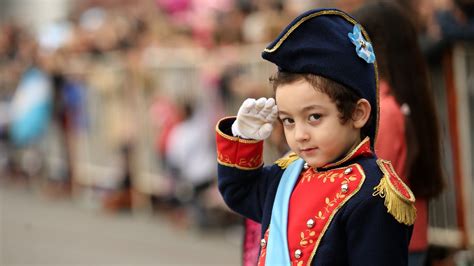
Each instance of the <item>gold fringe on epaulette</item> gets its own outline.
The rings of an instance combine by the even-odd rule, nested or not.
[[[376,187],[374,187],[374,191],[373,196],[379,196],[384,198],[384,204],[387,208],[388,212],[399,222],[408,225],[413,225],[415,221],[416,217],[416,209],[413,203],[405,200],[396,194],[392,187],[390,185],[386,176],[384,176]]]
[[[286,156],[281,158],[274,162],[280,167],[280,168],[285,169],[294,161],[298,159],[298,157],[295,153],[291,153]]]

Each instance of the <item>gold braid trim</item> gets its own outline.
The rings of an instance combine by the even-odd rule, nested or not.
[[[413,225],[415,221],[416,217],[416,209],[413,202],[407,200],[403,198],[398,195],[393,187],[389,183],[388,178],[385,174],[380,182],[374,189],[373,196],[379,196],[384,199],[384,204],[387,208],[388,212],[399,222],[408,225]]]
[[[285,169],[293,162],[299,158],[296,154],[297,153],[289,153],[289,154],[281,158],[274,162],[280,167],[280,168]]]

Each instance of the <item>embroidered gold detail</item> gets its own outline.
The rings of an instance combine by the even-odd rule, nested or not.
[[[314,243],[314,239],[311,239],[316,235],[316,231],[306,230],[306,234],[305,232],[301,232],[300,235],[301,240],[300,241],[300,245],[301,247],[305,247],[309,244],[313,244]],[[307,237],[306,235],[307,232]]]
[[[318,179],[323,178],[323,183],[326,183],[329,179],[329,182],[333,183],[335,182],[335,178],[341,178],[342,176],[342,174],[340,173],[324,173],[320,175],[319,174]]]
[[[335,205],[339,200],[344,198],[345,196],[346,195],[340,192],[337,192],[333,200],[331,200],[328,198],[327,197],[325,201],[326,205],[324,208],[324,209],[326,213],[330,213],[331,212],[329,207],[331,207]]]
[[[321,220],[323,220],[327,217],[324,216],[322,211],[318,211],[318,213],[315,217],[315,218]]]
[[[217,160],[219,164],[230,167],[233,167],[244,170],[253,170],[257,169],[263,165],[263,161],[262,161],[258,164],[256,163],[260,160],[261,156],[261,155],[256,156],[248,160],[246,159],[241,158],[238,163],[239,164],[232,163],[232,162],[229,157],[218,153],[218,158]]]
[[[329,172],[319,173],[314,171],[314,169],[309,169],[303,173],[301,182],[311,182],[312,178],[316,176],[317,179],[323,179],[322,182],[325,183],[329,181],[330,183],[334,183],[336,181],[336,177],[338,179],[345,177],[343,178],[347,181],[345,182],[356,181],[356,176],[352,175],[348,177],[344,175],[346,174],[347,175],[351,172],[347,173],[346,172],[342,173],[335,173]]]
[[[323,178],[323,182],[324,184],[328,180],[332,183],[336,182],[335,181],[335,177],[340,178],[344,177],[342,182],[341,183],[341,187],[346,185],[348,189],[348,183],[353,182],[358,180],[356,176],[354,175],[346,176],[342,173],[323,173],[318,175],[318,179],[319,179]],[[334,206],[339,200],[344,198],[345,196],[344,191],[341,192],[337,192],[335,196],[332,200],[326,196],[325,201],[326,206],[324,207],[325,213],[330,213],[330,207]],[[314,217],[317,219],[323,220],[326,218],[323,213],[322,211],[319,211],[317,215]],[[312,176],[306,177],[304,176],[302,177],[308,179],[309,182]],[[303,182],[304,180],[300,181]]]
[[[307,260],[307,265],[310,265],[319,246],[321,240],[327,230],[328,227],[335,215],[342,206],[354,195],[359,191],[363,184],[365,180],[365,174],[360,165],[356,164],[350,166],[359,171],[352,171],[360,173],[360,180],[353,174],[353,178],[349,177],[341,182],[351,182],[359,180],[356,188],[346,195],[340,192],[337,192],[333,201],[327,199],[325,210],[329,216],[328,216],[326,221],[324,223],[324,227],[319,234],[316,239],[314,239],[315,242],[313,250],[308,261]],[[331,212],[328,207],[335,199],[338,203]],[[320,210],[315,218],[322,217],[326,218],[321,210]]]
[[[297,153],[289,153],[288,155],[281,158],[274,162],[280,167],[280,168],[285,169],[293,162],[299,158],[296,154]]]
[[[246,158],[240,158],[239,162],[238,163],[239,166],[248,167],[254,167],[257,165],[259,165],[259,163],[261,160],[261,155],[259,154],[260,155],[255,155],[255,156],[248,159]]]
[[[239,169],[248,170],[253,170],[259,168],[263,163],[262,156],[259,154],[254,156],[249,159],[245,158],[240,158],[238,162],[239,163],[233,163],[231,159],[228,155],[226,155],[219,151],[217,151],[217,160],[219,164],[230,167],[234,167]]]
[[[345,182],[348,182],[346,183],[351,182],[352,182],[358,179],[353,175],[352,176],[346,177],[344,177]]]
[[[379,196],[384,199],[384,204],[387,208],[387,211],[400,223],[408,225],[414,224],[416,217],[416,209],[414,205],[415,197],[411,191],[396,174],[390,162],[378,159],[377,163],[384,174],[378,185],[374,189],[373,196]],[[409,197],[404,196],[399,190],[404,188]],[[391,179],[391,175],[394,180],[393,182]],[[396,187],[400,185],[400,189]],[[392,182],[398,183],[396,185]]]
[[[219,163],[227,165],[232,165],[232,162],[229,156],[228,155],[224,155],[224,154],[218,151],[217,152],[217,158]]]
[[[314,171],[311,167],[311,169],[306,170],[303,174],[301,178],[301,182],[306,182],[304,181],[311,182],[312,177],[313,177],[319,174],[315,172]]]
[[[394,169],[390,161],[379,159],[378,158],[377,163],[379,167],[384,174],[385,177],[393,177],[393,183],[389,178],[389,183],[390,187],[398,197],[405,201],[413,203],[415,202],[415,198],[412,192],[407,185],[403,182]],[[403,195],[405,194],[402,192],[404,192],[408,195]]]
[[[318,211],[314,218],[317,220],[325,221],[326,225],[325,229],[318,235],[317,230],[306,229],[305,231],[300,232],[300,241],[299,243],[300,247],[304,248],[317,243],[324,234],[327,226],[336,212],[351,195],[348,197],[342,192],[336,192],[332,199],[329,197],[324,197],[325,205],[322,210]],[[333,183],[340,179],[341,185],[349,186],[349,183],[358,181],[354,170],[347,174],[341,169],[335,169],[336,172],[332,171],[325,173],[315,173],[311,168],[303,174],[301,182],[307,181],[309,182],[313,176],[317,175],[317,179],[324,183],[329,182]],[[361,176],[361,181],[358,188],[354,193],[359,190],[362,183],[365,178],[364,174],[359,166],[356,165],[352,167],[357,167]],[[311,258],[308,262],[308,266],[310,264],[313,254],[312,252]],[[297,261],[298,264],[304,261]],[[314,249],[318,247],[316,245]]]
[[[341,199],[345,197],[346,197],[346,195],[339,192],[337,193],[336,194],[336,198]]]

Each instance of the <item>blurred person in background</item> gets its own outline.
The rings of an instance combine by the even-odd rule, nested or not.
[[[154,210],[160,210],[172,208],[180,204],[179,203],[174,194],[175,179],[172,176],[172,168],[169,162],[168,156],[168,152],[170,148],[169,142],[171,133],[174,127],[179,124],[182,120],[183,113],[179,105],[172,99],[166,95],[157,95],[153,101],[149,110],[151,122],[154,129],[154,150],[158,160],[158,165],[162,172],[165,183],[163,191],[160,195],[151,195],[151,202]]]
[[[395,169],[401,177],[406,179],[416,198],[417,217],[410,245],[409,266],[424,266],[428,244],[427,232],[428,228],[428,202],[442,192],[444,182],[441,166],[440,142],[438,127],[438,120],[429,83],[427,68],[417,40],[417,33],[414,25],[398,5],[385,1],[366,4],[353,14],[366,29],[373,43],[377,59],[380,76],[379,84],[380,90],[380,124],[375,147],[379,157],[391,161]]]
[[[420,0],[415,2],[414,7],[416,16],[414,18],[418,25],[420,44],[423,52],[431,64],[439,61],[444,51],[457,41],[474,41],[474,1],[470,0],[446,0],[442,1]]]
[[[72,116],[73,114],[67,99],[67,79],[58,65],[58,69],[52,73],[53,93],[53,118],[57,125],[59,132],[59,139],[62,155],[61,157],[64,158],[64,162],[57,174],[54,174],[48,178],[49,183],[51,190],[53,186],[56,191],[50,190],[51,193],[59,193],[64,192],[68,194],[71,192],[74,173],[74,166],[73,155],[74,151],[73,136],[73,120]]]
[[[212,217],[206,216],[206,207],[202,197],[203,193],[215,184],[214,180],[216,175],[215,165],[214,147],[212,139],[209,134],[212,129],[212,112],[211,107],[204,103],[202,99],[189,99],[185,101],[183,105],[184,111],[183,120],[175,125],[171,130],[169,134],[168,147],[166,153],[167,162],[171,170],[171,174],[175,181],[174,193],[182,208],[185,225],[195,223],[202,228],[206,228],[212,221]]]
[[[87,126],[86,87],[84,79],[84,66],[73,52],[68,48],[60,48],[50,53],[47,59],[49,61],[48,73],[52,83],[52,121],[55,125],[57,146],[59,150],[57,155],[60,160],[59,165],[50,165],[46,179],[46,191],[51,196],[70,196],[77,176],[77,134],[79,130],[83,129]],[[48,54],[44,49],[41,53]]]
[[[7,57],[7,67],[12,67],[13,71],[9,73],[17,73],[17,81],[6,85],[11,87],[6,89],[13,91],[8,104],[8,128],[7,137],[10,149],[8,150],[9,162],[8,167],[12,178],[25,177],[29,180],[34,177],[38,177],[44,169],[45,163],[42,150],[39,144],[43,138],[49,126],[51,119],[53,100],[52,84],[49,73],[49,61],[38,53],[39,48],[37,44],[27,32],[21,29],[13,27],[14,31],[11,46],[10,54]]]
[[[368,0],[337,0],[333,2],[337,7],[347,12],[351,12],[355,10],[367,1]]]
[[[114,148],[114,152],[118,152],[118,168],[120,169],[116,174],[116,182],[114,187],[103,200],[103,206],[106,210],[113,211],[129,211],[133,206],[133,196],[137,191],[137,171],[136,162],[137,154],[136,150],[138,145],[140,136],[137,129],[140,123],[140,102],[139,93],[143,90],[146,94],[150,88],[149,83],[150,78],[140,62],[139,50],[142,48],[136,44],[140,39],[138,35],[144,29],[138,28],[136,32],[131,31],[132,26],[128,25],[128,29],[120,39],[116,49],[120,52],[122,56],[121,60],[125,63],[123,70],[126,77],[116,89],[119,96],[120,94],[120,111],[114,112],[116,122],[119,126],[115,129],[117,132],[116,138],[113,144]]]

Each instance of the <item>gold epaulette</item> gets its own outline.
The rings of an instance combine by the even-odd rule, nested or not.
[[[389,213],[399,222],[408,225],[413,225],[416,218],[415,198],[412,192],[404,182],[399,177],[394,170],[393,167],[389,161],[378,159],[377,163],[384,175],[378,185],[374,189],[373,196],[379,196],[384,198],[384,203],[387,208]]]
[[[282,168],[282,169],[286,169],[291,163],[299,158],[296,154],[292,152],[279,159],[275,161],[275,165],[276,164]]]

